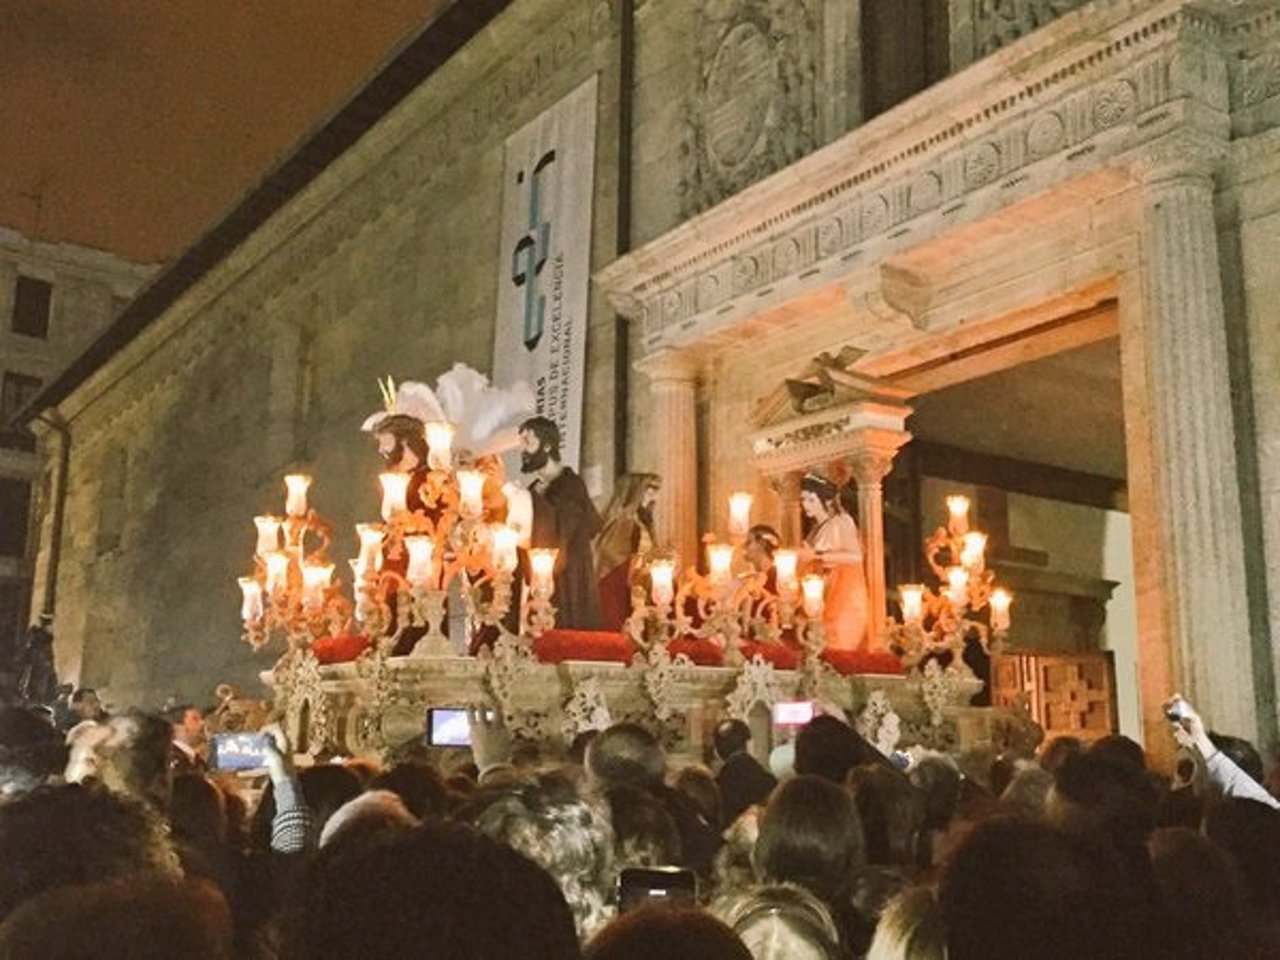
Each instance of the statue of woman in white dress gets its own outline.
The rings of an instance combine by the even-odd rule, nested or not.
[[[840,508],[837,485],[817,474],[806,474],[801,483],[801,509],[815,524],[806,539],[808,549],[804,555],[819,565],[826,579],[823,616],[827,649],[854,650],[867,648],[867,590],[860,535],[854,519]]]

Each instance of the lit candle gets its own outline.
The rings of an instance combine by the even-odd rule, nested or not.
[[[945,498],[950,517],[950,528],[956,535],[962,535],[968,531],[968,514],[970,503],[969,497],[962,495],[950,495]]]
[[[713,585],[723,585],[730,580],[733,556],[733,547],[729,544],[711,543],[707,547],[710,579]]]
[[[303,606],[312,609],[322,605],[324,601],[324,595],[330,583],[334,568],[333,564],[313,564],[303,566],[302,570],[303,580]]]
[[[281,521],[277,517],[269,516],[258,516],[253,519],[257,530],[257,543],[255,552],[259,556],[264,556],[279,549]]]
[[[983,567],[985,547],[987,542],[987,534],[975,531],[971,531],[964,534],[960,560],[961,564],[968,569],[980,571]]]
[[[286,500],[286,514],[291,517],[301,517],[307,514],[307,492],[312,480],[311,476],[300,474],[285,475],[284,481],[287,493]]]
[[[492,541],[493,565],[496,570],[503,573],[509,573],[515,570],[517,563],[517,547],[519,539],[519,532],[512,527],[502,524],[497,524],[492,527]]]
[[[1011,620],[1010,615],[1010,607],[1013,597],[1003,588],[996,588],[989,597],[989,602],[991,609],[990,625],[993,631],[1005,631],[1009,629]]]
[[[287,589],[289,558],[288,554],[282,551],[277,551],[264,555],[266,569],[266,590],[268,594],[275,596]]]
[[[441,421],[433,421],[426,424],[425,431],[428,448],[428,465],[431,470],[447,470],[451,467],[452,461],[451,454],[454,435],[454,428],[451,424]]]
[[[744,492],[735,492],[729,496],[729,509],[728,532],[730,536],[741,537],[746,535],[750,527],[750,517],[753,498],[751,494]]]
[[[360,545],[360,552],[354,568],[358,578],[362,579],[371,571],[378,569],[381,557],[381,551],[384,535],[383,531],[378,525],[365,523],[356,524],[356,529]]]
[[[382,491],[381,515],[385,521],[389,522],[394,516],[407,511],[407,494],[410,475],[402,473],[388,472],[379,475]]]
[[[923,618],[923,603],[924,587],[918,584],[900,585],[899,590],[903,620],[903,624],[919,624]]]
[[[238,582],[242,592],[242,620],[247,624],[255,623],[263,617],[263,602],[262,587],[254,577],[239,577]]]
[[[798,556],[796,551],[791,549],[781,549],[775,552],[774,559],[777,586],[780,594],[790,595],[795,593],[798,585],[797,576],[797,570]]]
[[[459,513],[465,519],[478,519],[483,511],[483,488],[485,480],[485,474],[475,470],[461,470],[456,473],[459,489]]]
[[[529,554],[532,588],[549,594],[553,589],[553,576],[558,551],[554,549],[539,548],[530,550]]]
[[[424,535],[411,535],[404,538],[405,547],[408,553],[408,566],[405,577],[411,584],[429,586],[434,574],[434,542],[431,537]]]
[[[675,563],[672,559],[656,559],[649,564],[649,570],[651,582],[651,594],[654,604],[659,607],[665,607],[673,602],[675,592],[674,585]]]
[[[801,583],[803,592],[803,608],[806,616],[811,619],[818,619],[823,613],[825,583],[824,579],[816,574],[811,574],[804,577]]]
[[[946,569],[946,576],[948,584],[948,597],[953,607],[960,609],[964,608],[968,602],[968,594],[969,574],[967,570],[959,566],[951,566]]]

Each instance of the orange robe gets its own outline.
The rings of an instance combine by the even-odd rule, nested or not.
[[[836,552],[855,554],[857,561],[823,565],[826,582],[823,617],[827,648],[835,650],[854,650],[867,648],[868,599],[860,536],[855,522],[848,514],[837,513],[828,517],[810,534],[810,544],[817,553]]]

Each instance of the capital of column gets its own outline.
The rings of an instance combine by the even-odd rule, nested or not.
[[[845,458],[850,465],[856,484],[860,487],[879,484],[891,470],[898,451],[913,437],[909,432],[879,428],[862,428],[853,433],[854,445]]]
[[[1193,180],[1211,184],[1213,176],[1226,155],[1227,145],[1219,139],[1206,134],[1183,131],[1160,139],[1143,147],[1134,154],[1129,164],[1130,170],[1139,181],[1149,187],[1171,182]]]
[[[652,383],[669,382],[693,383],[697,381],[701,373],[702,364],[687,352],[671,348],[663,348],[647,355],[634,363],[634,369],[648,377]]]

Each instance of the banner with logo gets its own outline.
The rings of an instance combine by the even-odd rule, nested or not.
[[[534,389],[539,413],[555,421],[561,432],[563,462],[577,470],[580,454],[590,262],[597,84],[595,75],[506,140],[493,381],[506,387],[522,379]]]

